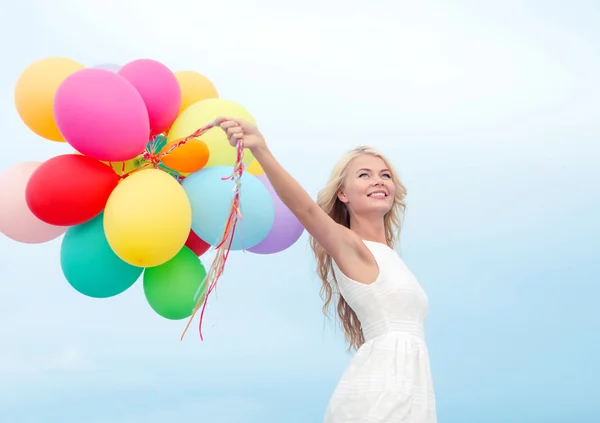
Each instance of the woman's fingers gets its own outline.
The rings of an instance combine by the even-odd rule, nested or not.
[[[215,120],[215,125],[220,127],[226,134],[230,145],[235,146],[240,139],[244,138],[245,133],[243,127],[241,123],[226,117],[220,117]]]
[[[223,130],[228,130],[229,128],[238,127],[239,127],[238,123],[232,120],[229,120],[224,122],[219,125]]]
[[[231,122],[235,122],[230,118],[225,116],[221,116],[214,120],[215,127],[216,126],[218,126],[224,129],[222,125],[227,124]]]
[[[236,125],[237,126],[231,126],[226,129],[226,133],[230,144],[234,147],[240,139],[243,138],[244,134],[242,128]]]
[[[240,138],[243,134],[243,129],[238,126],[234,127],[231,127],[226,130],[227,135],[228,137],[235,136],[240,136]]]

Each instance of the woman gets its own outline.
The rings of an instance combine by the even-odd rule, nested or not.
[[[385,157],[370,148],[360,147],[347,154],[336,166],[326,187],[320,192],[316,203],[276,160],[269,150],[262,135],[254,125],[244,121],[221,117],[216,122],[226,133],[232,147],[242,138],[261,166],[280,198],[302,223],[311,236],[311,246],[316,257],[326,308],[334,296],[334,287],[338,292],[337,309],[349,346],[357,351],[334,392],[326,412],[325,423],[436,423],[436,409],[427,348],[424,339],[424,324],[428,309],[427,297],[416,279],[392,247],[399,237],[401,216],[404,211],[406,190]]]

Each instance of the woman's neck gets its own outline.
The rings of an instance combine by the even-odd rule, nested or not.
[[[378,216],[368,217],[363,217],[351,216],[350,221],[350,229],[357,234],[364,240],[382,243],[387,245],[387,241],[386,236],[384,222],[383,218]]]

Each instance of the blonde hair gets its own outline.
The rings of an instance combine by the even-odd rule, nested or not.
[[[395,186],[395,195],[392,208],[384,217],[385,234],[387,243],[390,247],[394,247],[399,239],[402,221],[406,207],[405,198],[407,193],[406,189],[396,174],[387,158],[373,148],[366,146],[360,146],[346,153],[334,167],[327,185],[318,193],[317,204],[337,223],[350,228],[350,216],[345,204],[339,200],[338,194],[342,189],[351,162],[358,157],[365,155],[375,156],[383,160],[392,175],[392,180]],[[334,286],[336,290],[336,296],[335,300],[339,322],[343,329],[346,341],[348,345],[348,350],[357,349],[364,343],[364,335],[362,331],[361,324],[356,314],[340,294],[332,265],[332,259],[311,235],[310,244],[317,263],[317,273],[322,281],[321,296],[324,302],[323,311],[329,317],[329,309],[334,297]]]

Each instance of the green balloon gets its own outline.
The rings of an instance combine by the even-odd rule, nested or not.
[[[161,265],[148,268],[144,271],[143,283],[145,295],[149,304],[156,313],[165,318],[173,320],[178,320],[190,317],[199,298],[203,295],[206,289],[205,283],[206,271],[198,256],[188,248],[184,246],[175,257]]]
[[[143,268],[130,265],[118,257],[113,251],[108,243],[104,232],[103,213],[91,220],[79,225],[69,228],[66,232],[61,245],[61,265],[63,273],[70,285],[79,292],[87,296],[97,298],[105,298],[117,295],[125,291],[132,286],[141,275]]]

